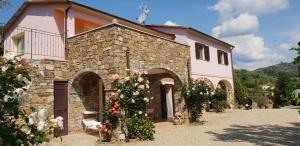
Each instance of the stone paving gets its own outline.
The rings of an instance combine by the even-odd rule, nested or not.
[[[204,125],[194,125],[176,126],[166,122],[158,123],[156,125],[156,130],[155,141],[121,143],[109,144],[107,145],[142,146],[161,146],[159,145],[168,146],[216,146],[220,145],[237,146],[243,146],[262,145],[266,146],[281,145],[287,145],[291,146],[300,144],[300,116],[298,112],[300,107],[291,107],[293,108],[275,109],[257,109],[249,111],[241,110],[226,111],[228,112],[218,114],[214,113],[205,113],[203,119],[206,121]],[[76,134],[63,137],[63,142],[61,142],[57,139],[52,140],[50,144],[45,144],[45,146],[72,146],[85,146],[94,145],[98,137],[84,134]]]

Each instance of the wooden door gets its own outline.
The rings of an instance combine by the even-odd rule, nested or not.
[[[54,81],[54,116],[55,118],[59,116],[63,117],[64,119],[63,124],[64,128],[61,132],[60,130],[60,135],[67,135],[68,133],[68,82],[66,81]],[[58,133],[58,130],[56,130],[56,133]]]

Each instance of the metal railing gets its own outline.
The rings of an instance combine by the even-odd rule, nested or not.
[[[16,55],[21,56],[28,59],[55,59],[64,60],[65,58],[65,54],[64,35],[62,34],[58,34],[40,30],[30,28],[22,27],[14,27],[16,28],[12,28],[8,31],[3,29],[3,33],[4,55]]]

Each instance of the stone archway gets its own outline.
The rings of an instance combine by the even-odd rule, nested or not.
[[[104,84],[103,80],[99,75],[95,73],[90,71],[85,71],[87,72],[82,72],[75,77],[70,83],[69,106],[69,116],[70,118],[69,123],[70,127],[70,131],[80,131],[82,128],[82,124],[81,126],[82,119],[87,118],[92,118],[99,121],[102,120],[102,112],[104,107],[105,99],[104,88]]]
[[[181,110],[182,108],[180,103],[181,103],[183,99],[180,92],[181,91],[182,83],[178,76],[176,74],[169,70],[162,68],[154,68],[156,69],[152,69],[148,70],[148,74],[147,77],[150,82],[150,91],[148,96],[153,97],[155,97],[154,98],[150,104],[148,109],[148,113],[151,118],[155,121],[160,121],[169,120],[173,119],[175,112],[182,112]]]
[[[230,109],[232,109],[234,104],[233,99],[233,87],[229,81],[225,80],[220,80],[217,85],[217,88],[220,88],[226,91],[227,93],[227,107]]]

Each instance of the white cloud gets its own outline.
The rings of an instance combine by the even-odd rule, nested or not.
[[[212,29],[212,32],[213,36],[218,37],[225,37],[232,36],[249,34],[254,33],[258,30],[259,24],[259,22],[257,16],[253,15],[250,15],[246,13],[242,13],[244,14],[240,14],[238,17],[230,19],[221,23],[221,25],[217,26]]]
[[[212,33],[215,37],[219,37],[225,41],[230,43],[234,45],[235,49],[233,50],[234,64],[235,68],[240,68],[252,70],[256,69],[256,68],[268,66],[277,63],[281,61],[289,61],[291,57],[291,52],[287,49],[281,49],[284,48],[288,48],[287,44],[283,44],[276,49],[267,47],[264,42],[263,38],[255,34],[259,28],[259,21],[258,16],[264,14],[273,13],[288,8],[289,0],[219,0],[216,4],[209,8],[212,10],[217,11],[220,15],[220,24],[212,29]],[[285,34],[295,39],[299,37],[300,39],[300,33],[295,33],[296,31],[292,32],[286,32]]]
[[[225,20],[241,13],[248,13],[256,15],[271,13],[277,12],[277,11],[285,9],[288,7],[288,0],[219,0],[219,2],[211,7],[209,8],[216,11],[218,11],[221,16],[221,20]]]
[[[281,45],[280,43],[280,48],[284,50],[288,50],[293,47],[292,46],[292,45],[288,43],[282,43]]]
[[[296,43],[300,41],[300,27],[295,27],[297,28],[293,28],[288,31],[283,32],[279,33],[283,36],[289,37],[290,39],[293,43]]]
[[[224,38],[224,40],[235,45],[236,48],[234,50],[235,55],[236,59],[237,59],[243,62],[261,61],[264,60],[282,59],[285,57],[275,52],[271,49],[265,46],[263,38],[253,35],[255,34],[250,34],[248,35],[244,35],[229,37]]]
[[[272,49],[267,47],[264,42],[263,38],[260,37],[253,34],[248,34],[250,35],[243,35],[223,38],[223,40],[232,44],[236,46],[235,47],[233,51],[234,64],[236,68],[243,69],[253,70],[262,67],[269,66],[275,64],[276,64],[282,61],[285,62],[291,62],[292,60],[296,55],[296,54],[291,51],[287,49],[277,48],[279,49]],[[283,47],[287,48],[287,45],[291,45],[289,44],[282,44],[281,47]]]
[[[165,22],[164,25],[173,26],[180,26],[178,24],[168,20],[168,21]]]

